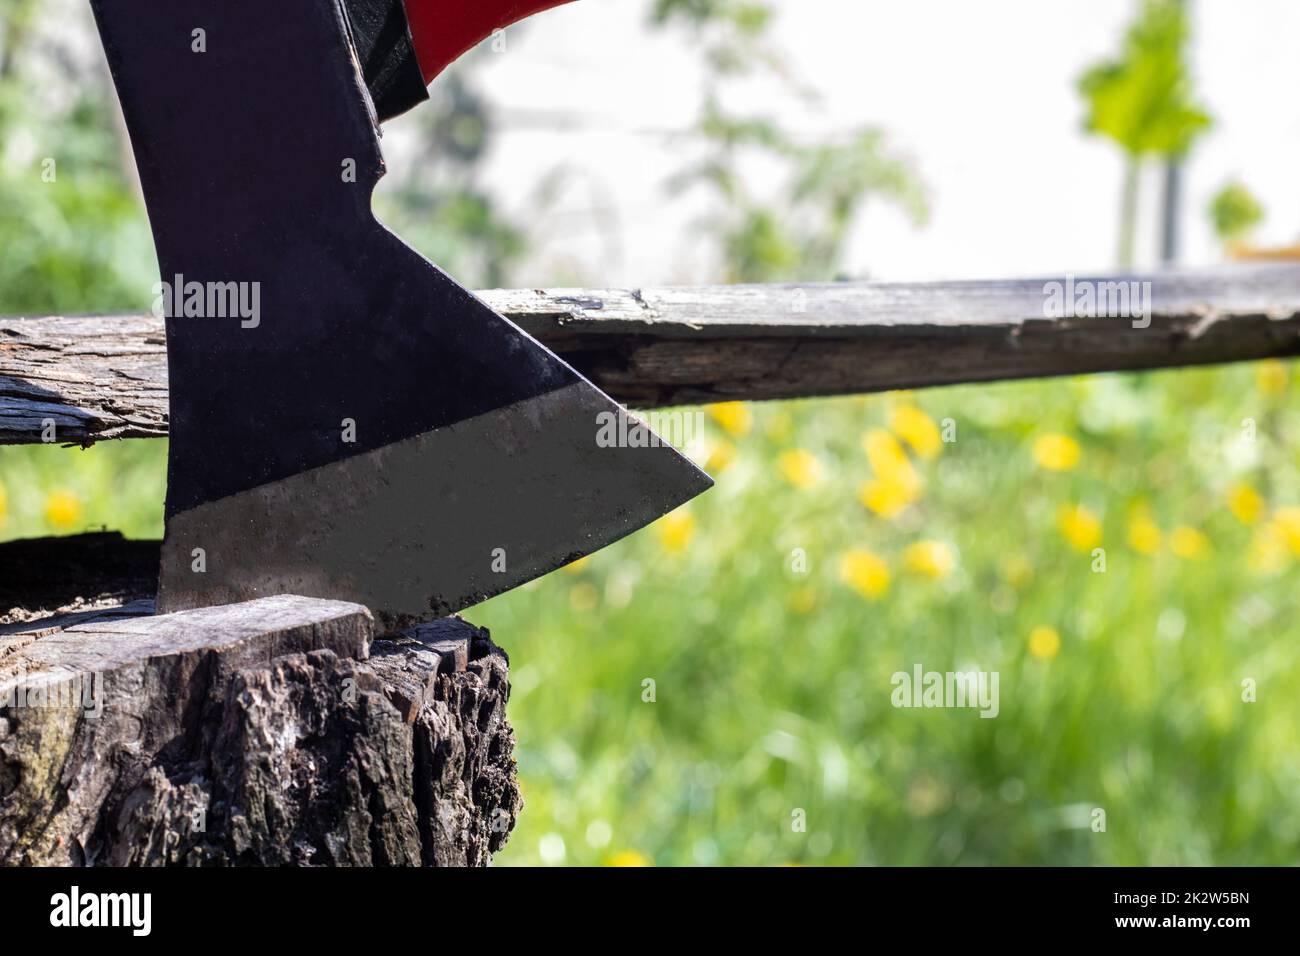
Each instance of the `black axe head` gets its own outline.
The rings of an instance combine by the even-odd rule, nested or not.
[[[406,14],[405,0],[342,0],[349,24],[352,44],[378,118],[381,122],[406,111],[429,98],[425,81],[420,67],[419,56]]]
[[[165,306],[171,404],[167,521],[158,599],[159,612],[285,593],[353,600],[368,605],[388,627],[450,613],[538,576],[627,535],[711,486],[710,478],[666,443],[627,448],[599,440],[627,413],[570,367],[388,232],[371,214],[371,193],[383,170],[376,120],[344,0],[93,0],[94,11],[132,140],[163,276],[158,305]]]

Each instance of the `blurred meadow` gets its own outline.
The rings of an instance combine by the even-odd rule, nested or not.
[[[1294,864],[1300,861],[1300,500],[1300,385],[1292,364],[1274,361],[1227,367],[971,386],[838,399],[707,406],[705,438],[693,451],[718,483],[711,492],[601,553],[465,612],[511,654],[512,719],[526,808],[497,865],[928,864]],[[942,223],[943,200],[919,160],[869,124],[841,139],[810,142],[775,119],[728,111],[726,88],[772,68],[777,19],[796,4],[659,0],[632,5],[635,35],[670,35],[702,64],[694,151],[663,188],[673,203],[692,191],[691,234],[710,248],[712,281],[820,280],[867,275],[854,250],[868,205],[922,237]],[[146,309],[155,263],[84,4],[65,5],[62,21],[32,0],[0,0],[0,314]],[[603,283],[596,265],[557,264],[529,223],[563,220],[563,175],[542,176],[531,207],[511,209],[482,179],[496,136],[509,133],[485,92],[492,68],[478,53],[449,76],[425,111],[397,121],[386,152],[439,157],[390,174],[376,201],[384,220],[469,285]],[[1126,68],[1148,56],[1179,69],[1197,20],[1169,20],[1172,3],[1114,3],[1106,48],[1080,54],[1098,68],[1072,72],[1078,134],[1116,164],[1101,177],[1120,194],[1099,228],[1101,255],[1141,260],[1169,252],[1138,240],[1137,172],[1192,166],[1195,142],[1228,118],[1200,110],[1183,75],[1169,137],[1145,143],[1118,122],[1147,91],[1125,88]],[[0,540],[109,527],[138,538],[161,536],[166,442],[97,445],[91,448],[0,447]],[[971,709],[895,709],[891,676],[919,664],[927,671],[990,670],[1000,674],[999,715],[987,720]],[[1215,236],[1223,255],[1244,254],[1271,204],[1241,182],[1250,166],[1215,171],[1211,202],[1186,202],[1182,220]],[[779,169],[771,189],[754,188],[747,150]],[[42,157],[58,152],[59,184],[37,185]],[[887,20],[890,7],[871,5],[863,17]]]

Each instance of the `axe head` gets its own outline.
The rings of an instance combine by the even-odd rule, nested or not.
[[[166,311],[171,411],[166,529],[158,599],[160,613],[284,593],[352,600],[369,606],[389,628],[450,613],[541,575],[621,538],[711,486],[709,478],[670,446],[654,438],[633,448],[603,439],[627,433],[626,412],[556,356],[416,253],[374,219],[370,194],[383,170],[376,118],[344,0],[92,0],[132,141],[162,271],[155,307]]]

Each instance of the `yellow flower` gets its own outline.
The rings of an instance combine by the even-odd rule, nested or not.
[[[883,595],[888,589],[890,582],[890,574],[887,563],[881,558],[870,552],[860,549],[854,549],[841,556],[840,563],[840,575],[845,582],[860,594],[873,600]]]
[[[693,535],[695,528],[695,519],[689,511],[679,509],[663,517],[657,524],[658,533],[662,546],[671,553],[679,553],[687,547]]]
[[[947,577],[956,566],[956,557],[952,548],[944,542],[929,540],[923,540],[911,544],[904,550],[903,557],[904,563],[910,570],[935,579]]]
[[[1271,574],[1279,572],[1286,567],[1290,557],[1289,549],[1284,536],[1276,522],[1271,522],[1257,530],[1252,540],[1247,557],[1248,566],[1254,571]]]
[[[1288,368],[1282,361],[1275,359],[1267,359],[1258,363],[1256,367],[1256,385],[1260,392],[1266,395],[1276,396],[1283,394],[1286,390],[1288,382]]]
[[[808,614],[816,607],[818,595],[815,589],[809,586],[803,586],[792,591],[788,598],[788,606],[791,611],[800,615]]]
[[[1031,655],[1042,660],[1051,660],[1058,655],[1061,645],[1061,639],[1056,629],[1048,626],[1037,626],[1030,632],[1028,644]]]
[[[564,566],[563,569],[566,573],[577,574],[581,573],[589,567],[591,560],[590,554],[580,558]]]
[[[80,500],[73,493],[63,490],[59,490],[50,494],[46,501],[45,516],[48,523],[56,529],[65,530],[77,525],[81,521],[82,507]]]
[[[1277,509],[1271,523],[1273,530],[1294,555],[1300,556],[1300,508],[1292,506]]]
[[[1180,558],[1191,560],[1196,560],[1205,556],[1209,549],[1209,540],[1201,531],[1186,525],[1175,527],[1170,533],[1169,542],[1171,551]]]
[[[1282,571],[1288,564],[1291,556],[1300,556],[1300,507],[1290,506],[1277,509],[1270,520],[1258,528],[1252,540],[1247,556],[1248,565],[1253,570],[1263,573],[1274,573]]]
[[[864,506],[882,517],[891,518],[895,516],[916,500],[916,493],[912,490],[890,482],[873,479],[864,483],[859,490],[859,497]]]
[[[1145,509],[1139,508],[1134,511],[1130,518],[1128,528],[1128,539],[1131,546],[1135,551],[1145,555],[1155,554],[1159,550],[1162,539],[1162,534],[1160,528],[1152,519]]]
[[[804,489],[813,487],[821,482],[823,471],[821,462],[814,454],[802,449],[792,449],[778,455],[777,463],[787,480],[797,487]]]
[[[1058,512],[1058,522],[1062,533],[1071,546],[1080,551],[1090,551],[1100,543],[1102,535],[1102,528],[1098,516],[1088,508],[1081,506],[1065,506]]]
[[[573,585],[569,593],[570,603],[573,610],[579,612],[588,612],[594,610],[599,602],[599,591],[590,581],[581,581]]]
[[[774,414],[767,420],[764,429],[767,436],[775,442],[783,444],[788,442],[794,433],[794,422],[790,413],[782,411]]]
[[[933,459],[942,449],[942,441],[939,429],[933,420],[922,410],[912,405],[897,405],[891,414],[890,427],[894,433],[904,440],[922,459]]]
[[[859,490],[859,498],[865,506],[874,512],[888,518],[896,515],[920,497],[921,481],[902,447],[891,433],[882,428],[873,428],[863,435],[862,445],[876,477],[864,483]]]
[[[1240,482],[1235,484],[1229,489],[1228,498],[1228,507],[1236,518],[1243,524],[1252,525],[1258,521],[1264,509],[1264,502],[1260,495],[1250,486]]]
[[[624,850],[611,856],[606,864],[611,867],[648,867],[653,864],[646,856],[635,850]]]
[[[737,456],[736,446],[726,441],[720,441],[711,449],[705,464],[705,471],[715,474],[720,474],[733,463]]]
[[[748,406],[742,402],[735,401],[715,404],[706,407],[707,412],[727,433],[734,437],[741,437],[748,433],[752,426],[752,415]]]
[[[872,469],[882,482],[890,483],[915,495],[919,490],[921,483],[904,450],[892,434],[882,428],[873,428],[863,436],[862,443]]]
[[[1034,573],[1033,567],[1029,560],[1022,555],[1017,554],[1010,556],[1004,560],[1002,570],[1007,583],[1012,587],[1018,589],[1023,588],[1033,579]]]
[[[7,494],[4,485],[0,483],[0,525],[3,525],[6,519],[7,511]]]
[[[1056,471],[1068,471],[1077,466],[1081,456],[1080,446],[1071,436],[1053,433],[1039,436],[1033,444],[1033,457],[1041,467]]]

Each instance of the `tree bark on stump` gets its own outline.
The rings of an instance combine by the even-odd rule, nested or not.
[[[516,780],[512,730],[506,718],[508,659],[483,630],[455,617],[375,640],[370,612],[349,603],[285,596],[154,617],[149,601],[0,626],[0,863],[15,865],[485,865],[506,840],[522,804]]]

